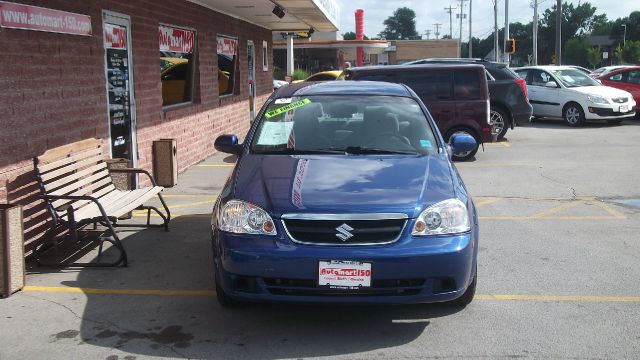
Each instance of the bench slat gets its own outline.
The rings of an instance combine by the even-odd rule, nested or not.
[[[82,208],[88,204],[92,204],[93,202],[89,200],[77,200],[70,204],[66,204],[68,205],[57,210],[60,217],[64,218],[66,215],[66,211],[69,205],[73,207],[76,211]],[[91,194],[91,196],[97,198],[99,202],[103,197],[107,197],[117,192],[114,187],[106,187],[101,189]],[[69,199],[67,202],[71,202]],[[58,200],[61,201],[63,200]]]
[[[49,194],[57,195],[64,194],[64,192],[60,193],[61,190],[72,188],[74,186],[78,187],[87,183],[87,181],[92,182],[91,179],[95,179],[94,182],[105,177],[110,176],[108,169],[104,168],[102,169],[96,167],[88,169],[76,173],[72,173],[65,177],[57,181],[48,184],[44,184],[45,191]]]
[[[93,157],[72,163],[69,164],[69,166],[64,167],[51,171],[47,172],[43,174],[41,170],[40,166],[38,166],[38,170],[40,171],[40,175],[43,181],[46,182],[52,180],[76,170],[82,169],[82,168],[94,165],[99,165],[105,161],[101,154]]]
[[[108,180],[108,182],[112,182],[109,172],[104,170],[94,174],[78,179],[77,181],[71,182],[67,185],[54,191],[51,191],[47,189],[47,193],[51,195],[65,195],[72,192],[85,188],[89,185],[103,181]]]
[[[98,156],[102,159],[103,158],[102,149],[100,148],[86,150],[80,153],[75,153],[68,156],[64,158],[47,163],[40,163],[37,165],[40,172],[42,174],[54,169],[64,166],[77,161]],[[40,158],[37,159],[40,161]]]
[[[91,191],[100,189],[106,185],[108,187],[115,190],[115,186],[111,182],[111,178],[106,178],[98,182],[93,183],[75,192],[64,195],[76,196],[91,195]],[[59,200],[55,200],[52,204],[54,208],[58,208],[62,205],[66,203],[70,202],[70,200],[61,199]]]
[[[163,188],[157,186],[146,188],[138,189],[131,191],[122,191],[116,190],[112,193],[117,193],[117,196],[112,196],[107,199],[99,199],[100,203],[103,207],[108,216],[120,217],[141,205],[146,201],[163,190]],[[89,219],[102,216],[96,204],[92,203],[82,208],[74,214],[77,220]]]

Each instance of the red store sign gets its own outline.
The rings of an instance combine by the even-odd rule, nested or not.
[[[104,23],[104,34],[105,48],[118,49],[127,49],[127,33],[125,27],[107,23]]]
[[[33,6],[0,1],[0,27],[50,32],[78,35],[92,35],[91,16],[50,9]]]
[[[235,39],[224,37],[217,37],[217,54],[222,55],[231,56],[235,56],[237,53],[237,45],[238,41]]]
[[[159,26],[159,37],[160,51],[165,51],[183,53],[193,53],[195,35],[193,31],[192,31],[164,26]]]

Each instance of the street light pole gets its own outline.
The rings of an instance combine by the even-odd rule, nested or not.
[[[624,25],[620,25],[624,28],[623,39],[623,48],[625,47],[626,35],[626,31],[627,27],[626,24],[622,24]]]

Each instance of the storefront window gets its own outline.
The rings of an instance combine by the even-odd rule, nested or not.
[[[163,106],[183,103],[192,101],[193,73],[193,64],[195,44],[195,31],[168,26],[159,26],[160,60],[160,69],[161,77]]]
[[[218,73],[219,95],[233,94],[235,80],[236,66],[238,51],[238,39],[224,36],[217,36],[217,51]]]

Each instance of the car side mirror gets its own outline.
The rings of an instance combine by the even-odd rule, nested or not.
[[[236,135],[232,134],[227,134],[219,136],[214,143],[214,148],[219,151],[226,153],[238,155],[242,154],[243,148],[242,144],[238,144],[238,139]]]
[[[472,151],[477,147],[477,143],[474,137],[468,134],[456,134],[451,137],[450,141],[451,151],[454,153],[460,153]]]
[[[557,83],[554,81],[549,81],[545,83],[545,87],[556,88],[558,88],[559,87]]]

